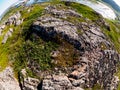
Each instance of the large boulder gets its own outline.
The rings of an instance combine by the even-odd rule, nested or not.
[[[102,31],[100,27],[97,25],[93,23],[86,23],[88,22],[92,22],[88,19],[84,19],[87,21],[83,22],[78,22],[74,23],[63,20],[65,19],[64,17],[68,18],[67,17],[70,15],[79,18],[83,18],[81,15],[74,11],[66,10],[58,10],[57,11],[56,6],[48,6],[45,10],[44,14],[49,14],[49,16],[45,15],[42,16],[35,21],[31,27],[32,32],[36,33],[36,34],[41,36],[47,39],[53,39],[55,40],[59,38],[55,38],[58,36],[74,46],[77,50],[78,49],[81,54],[80,58],[79,59],[76,64],[72,66],[72,71],[69,71],[72,73],[66,73],[69,75],[66,77],[57,76],[57,81],[54,76],[53,78],[43,80],[43,89],[47,88],[47,90],[54,90],[54,88],[60,88],[60,90],[69,87],[79,87],[88,88],[92,87],[96,84],[98,84],[106,90],[109,90],[114,87],[114,89],[116,89],[118,78],[117,80],[114,84],[115,78],[113,81],[114,75],[114,74],[116,71],[116,65],[119,59],[120,59],[118,53],[114,50],[113,46]],[[80,34],[79,35],[78,30],[81,30],[82,33]],[[62,88],[63,82],[67,84],[63,87]],[[99,22],[102,23],[104,25],[105,22]],[[52,89],[48,89],[49,86]],[[64,18],[64,19],[60,19],[63,18]]]

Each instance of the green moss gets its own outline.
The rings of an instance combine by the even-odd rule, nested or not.
[[[11,7],[2,18],[0,21],[0,25],[1,24],[6,21],[9,17],[18,11],[20,11],[22,7],[23,6],[18,6],[20,7]]]
[[[99,84],[94,85],[92,88],[87,88],[84,90],[105,90],[102,88],[101,87]]]
[[[72,3],[68,6],[65,6],[65,3],[58,0],[54,0],[54,1],[41,4],[35,4],[29,7],[31,10],[30,14],[29,12],[28,14],[28,8],[21,7],[15,8],[14,7],[6,14],[2,20],[3,21],[7,20],[6,19],[17,11],[21,11],[24,21],[21,25],[16,27],[12,26],[10,26],[6,27],[3,34],[0,38],[0,42],[2,41],[3,37],[8,30],[10,28],[14,28],[14,32],[12,37],[10,38],[9,39],[6,44],[0,44],[0,70],[2,70],[9,64],[9,60],[13,63],[12,66],[13,66],[15,71],[18,72],[22,69],[24,68],[27,70],[28,76],[34,77],[36,75],[35,74],[31,68],[26,68],[29,67],[30,67],[29,61],[30,62],[37,64],[39,66],[38,69],[43,70],[50,70],[54,67],[68,67],[73,65],[79,57],[80,56],[78,52],[74,48],[73,46],[66,42],[62,40],[58,37],[58,41],[55,42],[51,41],[46,41],[42,40],[38,35],[34,36],[32,35],[30,33],[30,27],[33,22],[39,17],[42,15],[42,11],[43,12],[45,7],[50,4],[54,5],[57,4],[62,4],[62,8],[66,9],[67,9],[70,7],[74,9],[80,13],[81,15],[82,13],[83,18],[78,18],[70,16],[66,19],[65,20],[70,22],[74,24],[81,22],[85,22],[86,21],[85,19],[87,18],[91,20],[89,21],[94,23],[102,17],[90,8],[84,5],[76,3]],[[102,27],[103,31],[114,44],[115,47],[118,52],[120,52],[120,30],[120,26],[117,22],[107,21],[110,25],[110,31],[106,30],[106,28]],[[57,50],[60,52],[59,55],[53,60],[57,61],[57,64],[53,63],[51,63],[52,59],[50,53],[55,50]],[[102,90],[100,87],[100,85],[96,85],[91,89],[94,90]],[[104,51],[107,48],[103,42],[101,45],[101,46]],[[80,34],[82,33],[80,29],[78,30],[78,34]],[[29,34],[31,35],[29,38],[26,39],[26,38]],[[119,70],[117,75],[120,76],[120,74]],[[57,8],[60,9],[62,9],[61,8]],[[85,89],[88,90],[90,89]]]
[[[97,20],[102,17],[92,9],[82,4],[76,3],[71,3],[70,6],[71,7],[77,10],[77,12],[78,12],[84,16],[82,17],[89,18],[91,20]]]
[[[120,38],[120,31],[119,27],[120,29],[120,24],[118,22],[114,22],[109,20],[105,20],[109,23],[110,27],[110,31],[105,29],[103,29],[104,32],[113,43],[116,50],[120,53],[120,40],[119,42]]]
[[[4,22],[6,20],[12,15],[18,11],[21,11],[22,15],[22,18],[25,18],[24,22],[19,26],[16,27],[12,25],[13,26],[7,26],[4,30],[2,36],[0,36],[0,49],[1,47],[0,52],[0,68],[1,66],[0,70],[3,70],[8,64],[9,66],[9,59],[11,58],[10,55],[12,52],[13,54],[15,50],[19,50],[20,49],[20,45],[23,44],[23,43],[25,36],[22,36],[22,32],[23,33],[28,30],[30,26],[35,19],[41,15],[44,8],[44,7],[37,4],[32,7],[33,9],[30,14],[28,14],[26,9],[23,7],[22,6],[17,8],[15,7],[14,9],[14,7],[9,10],[10,11],[6,13],[8,14],[5,14],[1,21]],[[14,30],[12,37],[10,37],[7,41],[7,43],[3,44],[1,43],[4,37],[4,36],[9,29],[9,28],[13,28]]]

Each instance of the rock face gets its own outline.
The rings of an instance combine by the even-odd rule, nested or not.
[[[43,15],[45,16],[39,17],[37,21],[33,23],[32,28],[32,29],[34,33],[38,33],[42,36],[49,39],[56,39],[56,36],[61,36],[59,37],[65,40],[69,43],[71,44],[81,52],[81,56],[77,63],[72,67],[71,73],[68,73],[68,75],[61,76],[59,75],[56,76],[54,75],[48,78],[46,78],[43,80],[43,84],[42,89],[45,90],[57,90],[55,89],[62,90],[73,90],[74,86],[76,88],[81,88],[79,87],[86,88],[92,87],[96,84],[98,84],[106,90],[112,90],[117,88],[118,83],[116,83],[120,80],[114,78],[114,74],[116,71],[116,65],[118,60],[120,59],[118,53],[114,50],[113,46],[109,40],[108,41],[105,35],[104,35],[99,26],[93,23],[85,23],[87,22],[91,22],[87,18],[85,22],[81,22],[74,24],[64,20],[61,18],[66,18],[70,15],[74,17],[80,18],[84,18],[79,14],[73,10],[72,11],[68,9],[69,10],[59,10],[54,6],[48,6],[45,10],[44,14],[49,14],[49,16]],[[81,30],[82,34],[80,34],[79,35],[78,30]],[[104,21],[100,22],[100,23],[104,24],[105,23]]]
[[[82,88],[78,87],[74,87],[71,83],[67,76],[61,75],[55,75],[51,76],[47,76],[43,81],[42,88],[42,90],[84,90]]]
[[[77,33],[77,29],[73,24],[66,21],[63,21],[59,19],[53,17],[49,17],[45,18],[47,17],[45,16],[42,17],[37,20],[39,21],[34,22],[33,27],[34,25],[33,29],[37,30],[39,32],[43,33],[45,36],[45,33],[47,37],[52,38],[56,37],[57,35],[61,35],[63,39],[64,39],[72,44],[73,44],[77,47],[79,48],[80,46],[80,44],[78,40],[79,40],[78,34]],[[52,23],[49,23],[50,22]]]
[[[26,70],[24,69],[22,69],[21,74],[20,76],[19,74],[19,82],[21,86],[21,89],[24,90],[38,90],[38,84],[41,82],[37,79],[33,78],[27,76],[26,74]]]
[[[1,36],[5,28],[5,27],[13,25],[16,26],[20,25],[23,21],[23,19],[21,19],[21,14],[18,10],[18,12],[14,14],[7,19],[7,22],[6,20],[4,24],[0,26],[0,36]],[[8,38],[12,36],[13,30],[14,29],[10,28],[9,29],[5,35],[4,36],[3,41],[2,39],[2,44],[5,44],[7,42]]]
[[[7,25],[14,25],[12,24],[16,25],[20,25],[22,22],[22,20],[20,20],[21,16],[20,12],[18,12],[16,13],[10,17],[8,19],[5,23]]]
[[[0,73],[0,90],[21,90],[19,86],[19,84],[17,80],[15,79],[13,71],[11,67],[7,67],[4,71]]]
[[[1,25],[0,28],[0,37],[2,34],[2,32],[5,27],[5,25]]]
[[[75,55],[79,55],[79,57],[75,59],[74,63],[70,66],[70,65],[60,68],[62,67],[56,66],[54,67],[53,71],[49,72],[50,71],[43,71],[39,69],[39,63],[33,63],[34,59],[31,59],[31,61],[26,63],[26,69],[30,68],[32,71],[32,67],[34,71],[36,70],[37,71],[33,73],[37,73],[42,80],[30,77],[26,74],[28,74],[27,70],[23,69],[22,70],[22,71],[18,73],[18,75],[19,85],[16,79],[14,78],[13,71],[10,67],[7,67],[4,71],[0,73],[0,90],[85,90],[82,88],[91,88],[95,86],[96,84],[103,88],[105,90],[116,90],[118,85],[119,80],[117,76],[114,76],[115,71],[116,73],[117,62],[120,61],[120,56],[114,48],[112,43],[107,38],[103,32],[102,31],[100,25],[103,25],[109,32],[110,30],[110,26],[102,19],[96,21],[97,23],[94,22],[86,17],[86,18],[82,16],[83,15],[76,12],[76,11],[68,7],[69,8],[62,9],[60,4],[52,6],[50,6],[46,7],[41,17],[40,17],[35,21],[34,21],[29,30],[29,36],[34,34],[37,38],[37,36],[43,39],[49,40],[57,42],[57,38],[63,40],[69,44],[76,53],[79,52],[79,54],[75,54]],[[10,25],[16,26],[20,25],[23,21],[22,17],[19,11],[9,18],[8,19],[1,27],[0,25],[0,34],[1,36],[3,31],[7,26],[12,26]],[[52,60],[50,61],[54,64],[58,61],[53,59],[59,57],[57,56],[62,56],[63,54],[62,55],[60,49],[54,51],[50,52]],[[8,38],[12,36],[14,29],[10,27],[3,37],[2,44],[4,44],[7,42]],[[69,52],[68,48],[65,47],[66,51]],[[28,32],[25,32],[26,37],[27,36]],[[28,61],[29,57],[26,55]],[[32,48],[29,48],[31,51],[32,52]],[[31,63],[28,66],[27,63]],[[46,47],[43,47],[39,46],[39,47],[44,48]],[[38,60],[40,59],[36,58],[34,58]],[[69,58],[66,59],[69,61]],[[73,19],[73,21],[71,20],[69,19]],[[30,13],[29,9],[28,12]]]
[[[8,38],[12,36],[13,30],[11,27],[9,30],[5,35],[3,41],[2,39],[2,44],[5,44],[6,43]]]

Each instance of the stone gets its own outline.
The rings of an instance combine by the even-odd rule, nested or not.
[[[39,87],[40,80],[35,78],[29,77],[28,78],[27,73],[25,69],[23,69],[22,68],[21,73],[19,76],[19,81],[21,82],[19,82],[21,85],[22,90],[38,90],[38,85]]]
[[[49,4],[49,6],[45,8],[45,10],[44,14],[48,14],[47,15],[43,15],[40,17],[31,25],[30,30],[35,34],[45,39],[50,40],[58,40],[58,37],[59,38],[68,42],[67,43],[71,44],[74,48],[73,50],[79,52],[79,56],[72,66],[65,68],[67,67],[58,68],[60,67],[55,67],[53,71],[48,76],[38,69],[39,68],[40,68],[38,64],[32,60],[27,63],[29,63],[28,68],[33,69],[34,69],[34,72],[40,73],[39,76],[44,78],[40,84],[40,80],[35,78],[29,77],[25,74],[28,74],[24,68],[19,75],[19,84],[21,85],[21,89],[26,90],[37,90],[39,85],[42,85],[42,87],[38,89],[47,90],[84,90],[81,88],[91,88],[97,84],[98,84],[106,90],[112,90],[117,88],[119,80],[118,77],[114,76],[114,74],[116,71],[117,62],[120,61],[120,56],[114,49],[112,44],[111,43],[103,33],[100,27],[98,27],[104,25],[109,31],[109,25],[106,25],[105,21],[103,20],[98,20],[96,24],[92,23],[93,22],[89,19],[82,17],[82,15],[78,13],[74,10],[69,8],[68,9],[58,10],[57,7],[61,8],[61,5],[56,5],[50,6]],[[20,12],[17,12],[8,19],[6,23],[8,25],[19,25],[23,22],[23,18],[22,20]],[[69,16],[78,18],[82,18],[86,21],[84,22],[77,22],[75,23],[64,20]],[[8,38],[12,36],[12,34],[14,31],[11,27],[5,35],[3,40],[2,41],[3,44],[7,42]],[[59,55],[59,51],[52,51],[51,54],[54,64],[57,64],[54,59],[55,58]],[[4,80],[2,79],[5,79],[5,85],[9,82],[6,83],[6,78],[2,78],[5,76],[1,76],[2,85],[1,83],[0,85],[1,89],[8,88],[3,85]],[[1,34],[4,27],[0,29]],[[78,30],[81,30],[81,34],[78,33]],[[105,49],[103,44],[101,47],[101,43],[105,44]],[[14,86],[12,88],[10,85],[10,89],[13,90]],[[7,73],[12,73],[8,71],[7,71]],[[9,81],[10,77],[8,80]],[[76,52],[75,53],[76,56]]]
[[[4,24],[0,26],[0,36],[1,36],[3,31],[6,26],[6,24],[5,26]]]
[[[15,24],[15,26],[17,26],[21,24],[21,20],[17,20]]]
[[[54,58],[58,57],[59,53],[59,51],[54,51],[52,52],[51,53],[51,57]]]
[[[59,75],[53,75],[52,78],[46,79],[44,79],[42,85],[43,83],[42,88],[42,90],[66,90],[67,88],[67,90],[71,89],[72,90],[72,85],[67,76]]]
[[[21,16],[21,13],[19,11],[17,12],[8,18],[8,20],[4,23],[7,25],[20,25],[22,22],[22,20],[20,20]]]
[[[60,18],[66,18],[69,16],[71,16],[79,18],[83,18],[82,15],[79,14],[74,10],[65,9],[61,10],[57,10],[57,7],[59,6],[48,6],[45,10],[44,14],[48,14],[51,16],[44,15],[38,18],[33,24],[31,30],[38,35],[45,38],[49,40],[54,40],[58,39],[57,36],[62,39],[73,45],[80,53],[80,57],[74,65],[68,69],[67,77],[66,78],[62,77],[59,74],[57,77],[55,76],[50,79],[47,79],[43,80],[43,88],[47,88],[51,87],[51,90],[54,90],[57,86],[57,89],[59,89],[67,87],[70,85],[70,87],[72,87],[72,90],[73,90],[73,87],[80,87],[84,88],[85,87],[92,88],[95,84],[99,84],[106,90],[111,90],[112,87],[116,86],[113,79],[114,75],[114,74],[116,71],[116,65],[118,60],[120,60],[120,57],[118,53],[113,49],[113,45],[111,43],[104,34],[99,26],[103,26],[101,25],[107,26],[104,20],[98,20],[97,23],[98,25],[95,24],[90,20],[86,18],[84,19],[86,20],[85,22],[75,23],[69,22],[62,19]],[[70,81],[70,83],[69,85],[64,83],[66,86],[62,87],[63,83],[62,82],[65,80],[59,79],[59,77],[65,79],[67,83]],[[58,57],[57,56],[58,52],[53,52],[51,53],[52,57]],[[82,34],[78,34],[78,30],[81,30]],[[54,58],[53,59],[52,61],[55,62]],[[115,85],[111,85],[112,82]],[[101,45],[101,44],[105,44],[106,45]]]
[[[17,80],[14,75],[13,70],[11,67],[6,67],[5,70],[4,69],[1,73],[0,71],[0,90],[21,90],[19,86],[19,84]]]
[[[5,44],[6,43],[8,38],[12,36],[13,30],[14,29],[10,28],[5,35],[2,41],[2,44]]]
[[[44,15],[43,17],[39,18],[36,22],[33,23],[33,28],[32,26],[33,31],[36,30],[40,33],[41,33],[45,32],[43,33],[47,35],[46,36],[50,37],[48,38],[53,38],[59,34],[61,37],[62,38],[64,39],[75,46],[77,48],[79,48],[81,44],[80,43],[78,40],[79,40],[79,37],[77,33],[77,29],[74,24],[70,23],[66,21],[62,21],[62,20],[49,16],[51,17],[46,17],[46,19]],[[50,22],[52,23],[49,23]]]
[[[39,83],[41,82],[37,79],[29,77],[25,78],[24,79],[24,85],[22,86],[23,90],[39,90],[37,88]]]

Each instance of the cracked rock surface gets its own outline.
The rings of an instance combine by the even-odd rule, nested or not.
[[[33,32],[35,32],[39,33],[44,37],[52,39],[55,39],[57,35],[58,35],[69,43],[71,44],[81,52],[81,55],[78,61],[72,68],[71,73],[69,73],[66,75],[64,74],[63,76],[59,75],[52,75],[51,77],[43,79],[43,84],[42,89],[45,90],[70,90],[74,88],[78,88],[82,87],[83,88],[88,87],[92,87],[96,84],[100,84],[101,86],[105,88],[105,90],[110,90],[112,87],[112,90],[117,88],[117,84],[119,84],[115,82],[120,81],[112,78],[114,78],[114,74],[116,71],[116,64],[119,59],[119,55],[117,53],[113,48],[112,44],[111,43],[104,34],[101,30],[100,27],[94,24],[85,23],[90,21],[88,21],[74,24],[72,23],[64,20],[61,18],[65,18],[69,17],[66,15],[73,15],[73,16],[78,18],[82,18],[82,15],[78,14],[77,12],[68,10],[69,11],[63,10],[57,10],[56,7],[52,6],[48,6],[46,9],[46,14],[51,14],[48,16],[41,16],[38,20],[33,23],[32,28]],[[83,34],[78,34],[78,32],[76,32],[80,29],[82,33]],[[105,24],[105,22],[103,21],[99,23]]]

